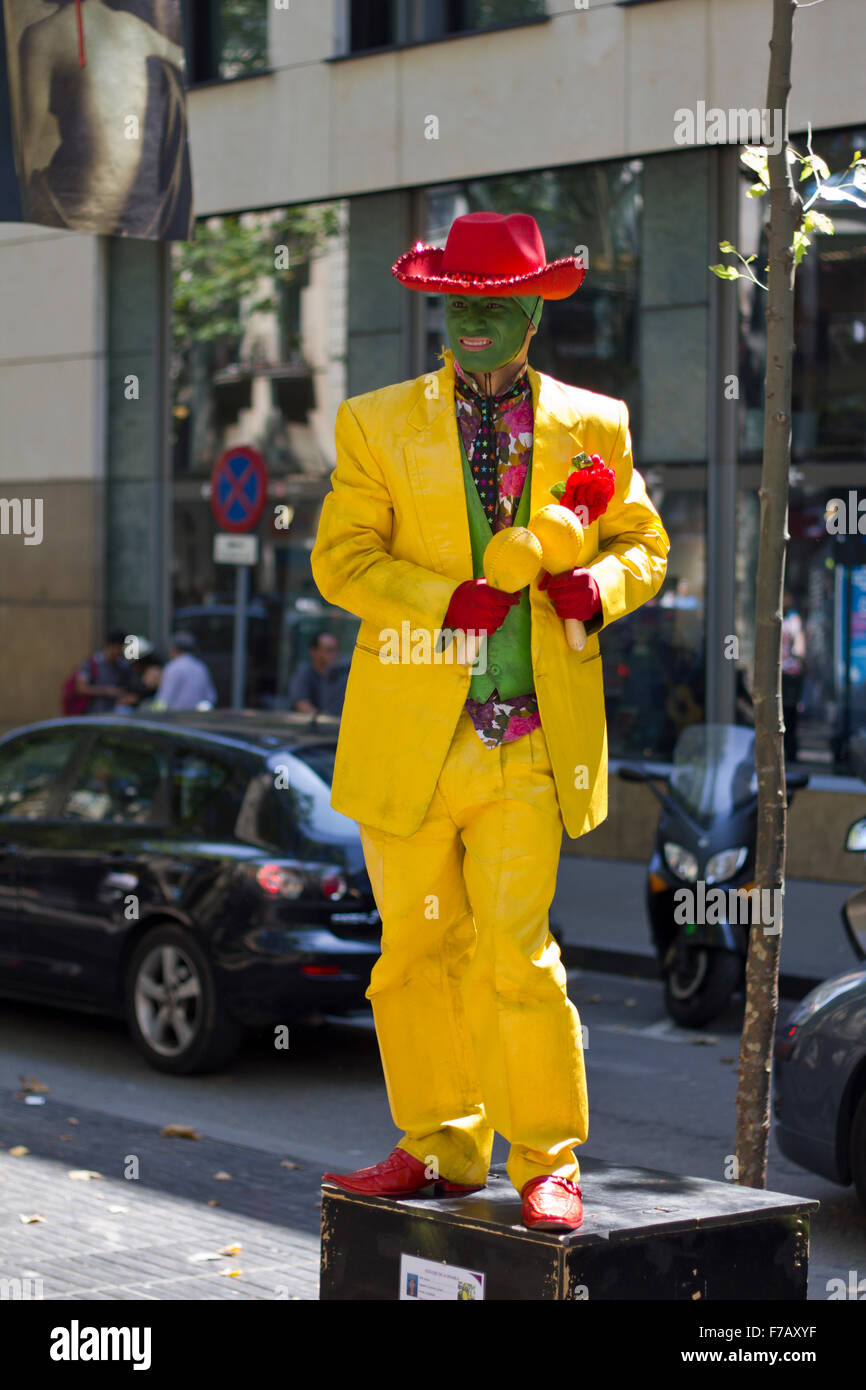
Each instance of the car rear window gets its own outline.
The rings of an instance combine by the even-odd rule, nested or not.
[[[161,819],[161,793],[164,783],[166,758],[164,749],[143,739],[130,739],[120,735],[106,734],[97,740],[66,799],[61,813],[64,819],[119,824],[157,824]]]
[[[242,770],[231,763],[202,752],[178,748],[172,757],[171,774],[171,813],[173,825],[186,833],[206,839],[229,839],[233,837],[249,779]]]
[[[333,781],[336,746],[331,744],[321,744],[292,749],[293,756],[304,763],[316,773],[329,789]]]
[[[79,730],[72,728],[62,728],[29,735],[5,744],[0,750],[0,818],[37,819],[46,814],[49,800],[57,780],[63,771],[79,735]]]

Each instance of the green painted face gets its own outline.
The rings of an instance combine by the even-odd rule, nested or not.
[[[494,372],[516,358],[521,349],[529,324],[527,316],[532,315],[534,324],[540,319],[542,303],[536,296],[488,297],[447,294],[445,312],[446,328],[450,347],[462,370],[474,373]]]

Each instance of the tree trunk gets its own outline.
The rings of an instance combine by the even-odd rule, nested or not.
[[[786,157],[794,0],[774,0],[767,103],[772,130],[782,129],[781,152],[769,155],[770,203],[764,441],[760,499],[760,535],[756,589],[754,702],[758,791],[756,878],[761,903],[774,904],[772,922],[765,911],[753,912],[746,972],[746,1005],[739,1060],[736,1134],[737,1182],[752,1187],[765,1187],[770,1120],[771,1069],[778,1004],[778,973],[781,943],[785,861],[786,798],[781,687],[781,614],[787,534],[788,476],[790,461],[794,291],[793,240],[800,208]]]

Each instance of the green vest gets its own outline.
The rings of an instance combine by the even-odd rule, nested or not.
[[[489,699],[495,688],[502,700],[533,693],[534,683],[531,656],[531,616],[528,587],[521,591],[519,604],[511,608],[502,626],[487,639],[486,672],[472,675],[469,691],[470,698],[483,702]],[[493,534],[477,490],[458,428],[462,461],[473,564],[474,578],[483,577],[483,557],[485,549]],[[513,523],[516,527],[525,525],[529,517],[531,480],[531,463],[528,467],[521,499]]]

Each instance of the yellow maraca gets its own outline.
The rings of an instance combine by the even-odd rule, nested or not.
[[[528,528],[510,526],[495,533],[485,548],[483,559],[484,575],[489,585],[504,592],[516,593],[530,583],[537,575],[542,567],[542,543]],[[478,641],[471,637],[467,643],[467,661],[472,665],[477,657]]]
[[[541,544],[544,568],[551,574],[557,574],[574,569],[578,565],[584,535],[583,528],[575,513],[565,506],[555,503],[539,509],[530,519],[529,528]],[[583,622],[574,618],[564,619],[566,640],[573,651],[582,651],[586,645],[587,635]]]

